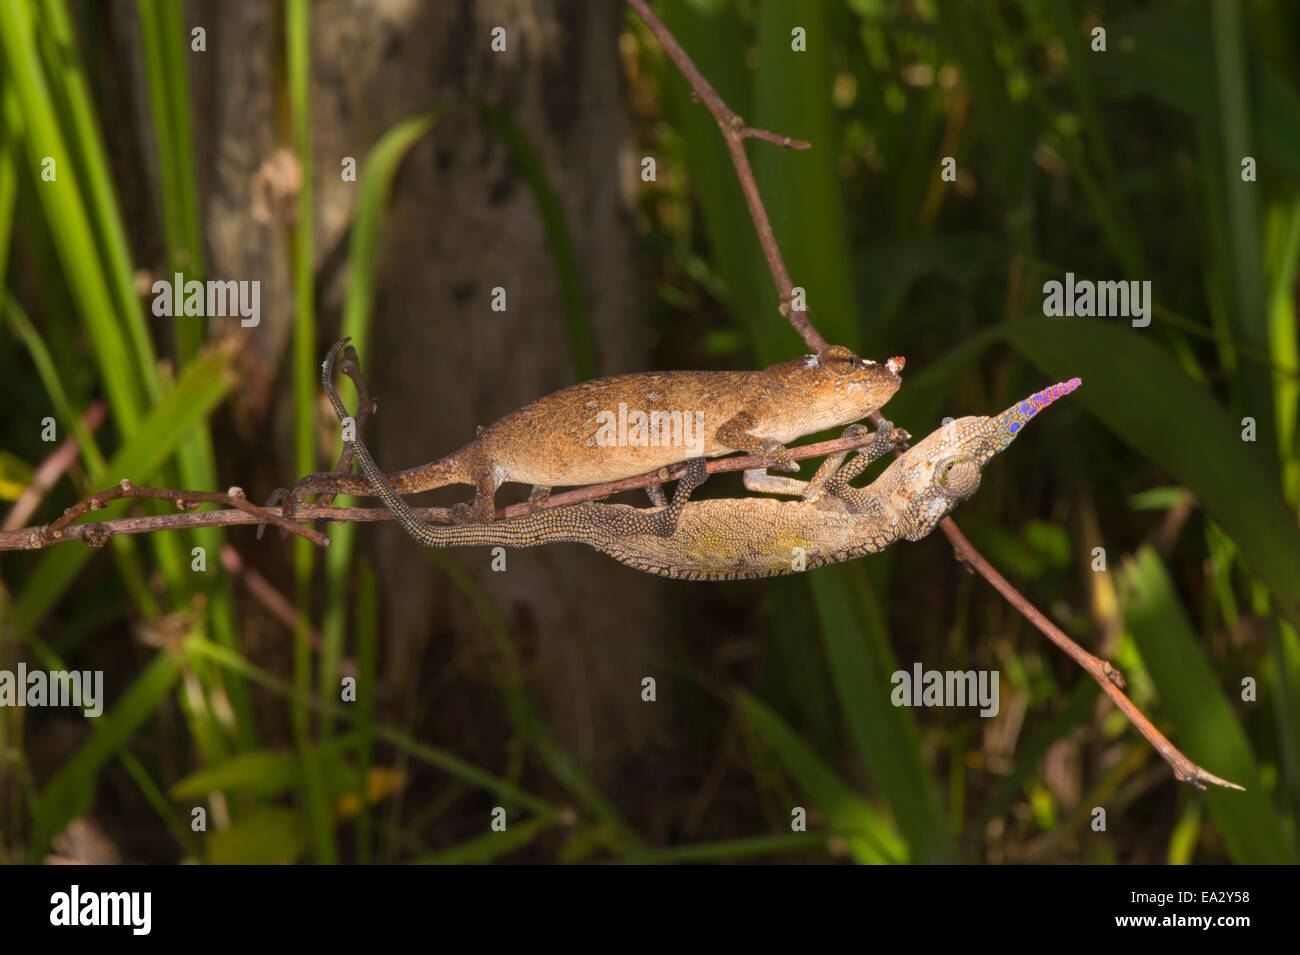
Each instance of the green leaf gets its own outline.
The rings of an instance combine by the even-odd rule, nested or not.
[[[860,755],[889,805],[908,843],[914,862],[933,862],[951,857],[953,849],[939,793],[921,749],[919,732],[909,710],[891,703],[891,674],[897,670],[877,609],[870,603],[871,587],[863,568],[854,564],[820,569],[809,577],[830,672],[847,723]]]
[[[1203,795],[1233,859],[1240,864],[1277,864],[1297,862],[1296,852],[1263,786],[1251,747],[1222,690],[1219,681],[1194,634],[1163,565],[1151,547],[1143,547],[1133,559],[1126,560],[1120,572],[1125,620],[1160,695],[1160,710],[1173,718],[1173,739],[1188,757],[1214,774],[1245,786],[1245,793],[1210,787]]]
[[[17,499],[31,482],[34,474],[34,469],[30,464],[19,457],[7,451],[0,450],[0,500],[13,501]]]
[[[744,326],[759,363],[765,365],[788,358],[799,340],[778,311],[774,283],[763,259],[742,192],[719,129],[707,108],[694,97],[689,86],[666,56],[661,58],[665,106],[674,130],[683,136],[691,183],[698,200],[714,267],[726,286],[731,313]],[[731,109],[743,116],[750,115],[754,97],[752,74],[745,62],[751,27],[738,16],[732,3],[705,6],[698,4],[667,4],[657,11],[676,38]],[[658,42],[646,32],[643,43],[658,56]],[[778,148],[764,143],[752,143],[750,149]],[[644,29],[633,15],[638,30]]]
[[[261,796],[274,796],[286,791],[298,782],[300,771],[299,759],[295,753],[287,751],[258,750],[235,755],[218,765],[201,769],[181,779],[170,787],[171,798],[178,800],[201,799],[216,791],[235,790]]]
[[[279,807],[262,807],[244,816],[226,829],[210,831],[206,841],[208,859],[211,863],[221,865],[267,865],[292,863],[302,855],[307,843],[307,835],[301,817],[292,810]]]
[[[1253,450],[1241,440],[1241,427],[1230,420],[1205,387],[1191,380],[1165,351],[1139,330],[1108,325],[1099,319],[1048,320],[1032,319],[1002,326],[1001,335],[1053,378],[1082,377],[1084,385],[1070,399],[1081,404],[1120,437],[1163,468],[1175,480],[1195,493],[1207,510],[1236,543],[1256,576],[1268,585],[1282,612],[1291,620],[1300,622],[1300,531],[1284,505],[1279,487],[1268,478]]]
[[[829,342],[859,347],[860,316],[852,274],[844,200],[837,168],[837,125],[832,103],[830,58],[833,10],[830,4],[814,3],[795,5],[769,0],[758,7],[758,65],[755,77],[755,125],[782,135],[811,142],[811,150],[790,151],[759,140],[748,147],[756,179],[793,284],[806,290],[810,318]],[[796,25],[806,31],[807,50],[792,51],[791,31]],[[763,314],[782,322],[772,295]],[[746,231],[745,241],[752,241],[753,227],[748,222],[735,226]]]

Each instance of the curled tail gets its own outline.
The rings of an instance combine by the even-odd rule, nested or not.
[[[593,513],[589,510],[597,505],[583,504],[561,509],[550,509],[507,521],[446,526],[423,521],[399,495],[376,464],[359,436],[350,442],[360,463],[361,469],[370,486],[407,533],[421,544],[433,548],[492,545],[526,547],[549,543],[569,541],[593,543]],[[340,340],[332,347],[322,365],[322,385],[340,421],[349,417],[332,383],[333,365],[338,354],[351,337]],[[449,470],[460,468],[458,462],[447,466]]]

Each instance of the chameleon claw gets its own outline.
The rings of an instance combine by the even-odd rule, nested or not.
[[[768,458],[771,462],[770,467],[789,472],[799,472],[799,465],[791,456],[788,450],[779,442],[769,439],[762,442],[760,453]]]

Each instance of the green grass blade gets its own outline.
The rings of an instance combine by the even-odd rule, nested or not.
[[[1073,398],[1130,445],[1166,470],[1175,480],[1195,492],[1206,509],[1237,544],[1255,575],[1268,585],[1281,610],[1292,622],[1300,619],[1300,532],[1283,505],[1281,491],[1241,442],[1241,425],[1230,420],[1205,387],[1189,379],[1166,352],[1149,340],[1139,330],[1114,327],[1099,320],[1073,319],[1061,321],[1021,321],[1003,327],[1002,336],[1047,373],[1049,380],[1080,376],[1085,384]]]
[[[3,296],[5,318],[28,351],[60,423],[64,430],[75,437],[84,460],[92,473],[102,474],[107,464],[95,441],[82,423],[81,416],[73,407],[48,347],[17,300],[6,289]]]
[[[1251,109],[1247,88],[1249,81],[1245,58],[1242,18],[1244,9],[1238,0],[1211,0],[1219,113],[1220,149],[1228,231],[1226,247],[1229,261],[1221,264],[1220,273],[1230,278],[1233,307],[1230,314],[1242,344],[1267,354],[1269,346],[1269,317],[1265,302],[1256,183],[1242,182],[1241,158],[1254,154]],[[1261,458],[1270,472],[1277,467],[1274,452],[1277,442],[1271,380],[1268,376],[1248,374],[1236,377],[1235,387],[1242,410],[1256,419],[1259,444],[1268,452]],[[1294,113],[1289,124],[1296,125]]]
[[[179,780],[170,787],[169,794],[175,800],[205,799],[213,791],[232,790],[263,796],[276,796],[288,791],[299,781],[300,763],[296,753],[262,750],[237,754],[219,764],[201,769]]]
[[[868,604],[870,585],[862,566],[824,568],[809,578],[831,676],[847,723],[860,755],[889,805],[910,848],[912,861],[933,862],[951,858],[953,847],[938,788],[925,761],[916,724],[909,710],[891,704],[891,675],[897,668],[875,606]]]
[[[67,282],[89,333],[115,421],[124,435],[133,435],[142,414],[142,395],[113,306],[113,299],[100,264],[96,241],[88,218],[76,162],[60,126],[34,40],[30,6],[23,2],[0,4],[0,40],[5,66],[3,84],[14,89],[34,181]],[[53,160],[55,181],[43,181],[41,177],[45,159]],[[11,131],[16,127],[13,115],[6,118]]]
[[[295,467],[299,475],[315,471],[314,425],[318,384],[315,321],[313,257],[314,199],[310,100],[311,52],[310,3],[306,0],[288,0],[285,9],[286,54],[289,109],[294,151],[302,176],[293,231],[292,280],[294,300],[293,373]],[[325,795],[323,769],[312,755],[308,709],[300,704],[292,706],[291,717],[296,745],[305,762],[302,794],[310,823],[310,830],[316,861],[330,864],[337,858]],[[312,655],[307,631],[312,619],[310,593],[315,550],[308,540],[294,539],[295,596],[299,622],[295,628],[294,685],[305,696],[312,684]]]
[[[153,779],[139,759],[127,749],[119,752],[118,760],[136,785],[145,799],[182,849],[192,856],[197,856],[198,846],[195,835],[181,819],[163,791]]]
[[[17,174],[16,165],[19,147],[14,134],[5,120],[5,110],[0,107],[0,290],[4,287],[7,270],[17,187]],[[6,90],[0,96],[7,101],[12,97],[12,91]],[[0,312],[4,305],[0,301]]]
[[[1160,695],[1160,710],[1172,718],[1178,745],[1193,761],[1245,787],[1245,793],[1212,787],[1203,796],[1235,862],[1245,864],[1277,864],[1297,862],[1295,847],[1285,831],[1261,780],[1249,743],[1221,689],[1218,678],[1197,641],[1163,565],[1153,550],[1146,546],[1121,568],[1122,595],[1126,622]]]
[[[354,708],[358,733],[358,760],[361,778],[368,778],[373,756],[375,698],[377,694],[378,618],[377,578],[368,563],[362,562],[358,569],[358,591],[355,623],[358,695]],[[371,856],[371,819],[369,802],[364,801],[357,817],[357,860],[359,864],[367,864]]]
[[[110,287],[135,358],[134,369],[140,377],[145,394],[156,401],[162,392],[162,382],[153,345],[134,285],[135,275],[126,229],[116,197],[116,178],[112,172],[83,70],[76,56],[77,44],[64,0],[50,0],[40,5],[44,25],[49,31],[51,54],[49,58],[55,65],[52,82],[59,84],[69,111],[68,128],[84,176],[90,215],[98,240],[106,284]]]
[[[437,769],[537,813],[558,813],[558,808],[505,780],[495,776],[441,749],[418,742],[407,733],[384,724],[375,723],[374,737]],[[331,700],[319,700],[308,694],[301,694],[292,686],[250,663],[237,653],[211,643],[195,642],[190,645],[190,652],[209,660],[309,710],[328,711],[337,719],[352,723],[356,718],[355,711]]]
[[[140,24],[155,143],[157,150],[164,232],[168,253],[168,275],[183,272],[186,278],[202,281],[204,277],[199,233],[190,123],[189,86],[184,54],[187,49],[186,37],[180,24],[178,6],[168,0],[137,0],[137,11]],[[178,365],[183,365],[196,353],[203,341],[203,326],[200,321],[175,321]]]
[[[102,473],[92,476],[96,484],[128,478],[142,485],[164,463],[197,422],[203,420],[235,384],[231,369],[235,356],[229,346],[207,350],[188,365],[175,385],[151,411],[134,435],[116,452]],[[82,545],[65,544],[54,547],[42,557],[15,603],[14,624],[20,633],[29,632],[51,608],[93,552]],[[97,520],[112,516],[121,510],[120,503],[96,514]]]
[[[683,137],[691,182],[697,196],[713,262],[726,287],[730,311],[745,330],[759,363],[765,365],[789,358],[793,349],[802,346],[784,318],[778,312],[774,284],[764,261],[732,163],[715,121],[703,104],[694,99],[688,85],[635,16],[630,13],[643,44],[660,64],[666,111],[674,128]],[[692,59],[731,108],[742,116],[751,115],[754,101],[751,71],[745,63],[751,30],[729,3],[708,6],[683,3],[663,6],[658,13]],[[777,148],[756,143],[754,148]]]
[[[808,291],[807,303],[815,325],[828,341],[861,348],[862,327],[850,263],[847,226],[836,155],[837,131],[832,105],[830,59],[832,12],[829,4],[814,3],[794,5],[768,0],[758,7],[758,66],[755,76],[755,125],[813,144],[809,151],[792,151],[757,141],[749,147],[754,172],[793,284]],[[806,51],[792,50],[792,31],[796,26],[806,30]],[[748,221],[737,224],[737,237],[753,230]],[[771,305],[762,313],[780,319]]]
[[[415,860],[415,864],[426,865],[453,865],[486,863],[531,844],[540,834],[557,823],[556,817],[545,815],[512,824],[508,822],[505,832],[489,832],[459,845]]]

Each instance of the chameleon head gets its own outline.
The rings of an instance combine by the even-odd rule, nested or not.
[[[883,364],[860,357],[847,347],[832,344],[818,353],[797,361],[797,375],[802,379],[801,390],[807,397],[806,415],[828,427],[857,421],[883,406],[900,387],[905,358],[893,357]]]
[[[886,484],[895,512],[901,515],[902,537],[915,541],[928,534],[957,504],[971,496],[979,487],[982,469],[996,454],[1009,446],[1021,432],[1028,421],[1053,402],[1078,388],[1082,380],[1074,378],[1033,394],[994,417],[971,416],[954,420],[933,432],[898,458],[881,477],[890,479]]]

